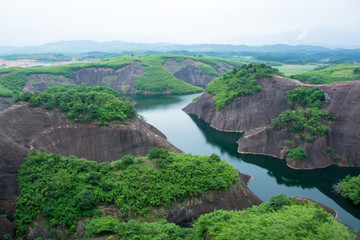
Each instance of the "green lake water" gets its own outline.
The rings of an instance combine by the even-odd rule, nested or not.
[[[231,164],[241,172],[252,176],[253,178],[247,187],[264,201],[268,201],[271,196],[281,193],[285,193],[288,197],[299,196],[307,197],[319,202],[332,208],[338,212],[338,219],[342,221],[346,224],[356,229],[360,229],[360,207],[357,207],[340,196],[334,193],[332,186],[347,175],[355,176],[360,174],[360,168],[342,168],[333,166],[324,169],[310,170],[293,170],[286,166],[284,161],[267,156],[238,154],[237,149],[236,140],[240,138],[242,134],[221,132],[211,128],[208,124],[194,116],[189,115],[182,111],[181,109],[191,102],[191,100],[200,94],[194,94],[183,96],[156,96],[136,97],[137,104],[136,107],[139,113],[148,122],[163,132],[171,143],[183,151],[187,153],[207,155],[214,153],[218,154],[221,158]]]

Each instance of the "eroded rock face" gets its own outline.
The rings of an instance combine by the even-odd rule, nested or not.
[[[336,164],[334,157],[337,153],[340,157],[340,161],[336,162],[341,166],[349,166],[360,167],[360,81],[342,82],[320,85],[308,85],[296,80],[280,77],[259,79],[258,82],[262,87],[262,91],[253,95],[240,97],[235,99],[221,111],[217,111],[211,95],[205,93],[194,102],[190,104],[183,109],[187,113],[196,115],[201,119],[210,124],[213,128],[224,131],[246,132],[238,141],[238,152],[268,155],[283,159],[285,158],[286,148],[283,149],[286,140],[293,140],[295,146],[302,146],[306,151],[308,156],[306,161],[294,161],[287,164],[292,167],[304,169],[321,168]],[[275,131],[270,128],[271,119],[276,118],[280,113],[291,109],[286,97],[285,92],[300,86],[315,87],[322,88],[327,95],[327,99],[322,108],[329,112],[333,119],[330,132],[311,143],[304,141],[298,135],[293,136],[288,130]],[[327,147],[333,148],[333,156],[329,156],[326,152]]]
[[[110,87],[119,91],[125,94],[136,94],[135,84],[141,74],[145,71],[145,67],[142,66],[140,62],[135,61],[119,69],[97,67],[87,68],[81,68],[72,72],[72,79],[61,75],[43,74],[33,74],[28,76],[28,80],[22,91],[43,91],[50,87],[62,84],[81,84],[83,83],[89,86],[97,85]],[[176,77],[186,82],[196,86],[204,86],[211,82],[215,77],[204,74],[199,66],[199,65],[204,63],[195,61],[190,59],[186,59],[181,62],[177,62],[171,59],[165,61],[164,66],[168,71]],[[233,69],[235,67],[230,64],[222,61],[221,67],[214,67],[215,71],[220,75],[224,73],[223,68]],[[0,111],[1,109],[1,101],[0,103]]]
[[[0,112],[10,107],[13,103],[12,99],[10,98],[6,98],[0,97]]]
[[[174,204],[168,212],[166,219],[171,222],[184,226],[188,226],[197,218],[201,215],[207,213],[211,212],[217,209],[228,210],[241,210],[254,205],[258,205],[262,203],[262,201],[246,187],[251,178],[249,175],[239,174],[240,178],[239,182],[235,183],[229,190],[223,191],[219,191],[207,192],[202,194],[198,197],[191,198],[179,203]]]
[[[99,162],[116,160],[127,154],[131,154],[135,156],[143,156],[147,154],[148,150],[154,147],[164,148],[170,151],[181,151],[166,140],[166,138],[159,130],[147,123],[137,118],[130,119],[120,123],[115,126],[107,126],[103,127],[93,124],[86,124],[73,123],[64,117],[64,113],[53,111],[47,111],[42,108],[31,108],[26,105],[14,105],[0,113],[0,214],[7,214],[7,218],[12,220],[15,209],[14,201],[18,194],[18,189],[16,181],[17,173],[21,164],[25,161],[30,150],[34,149],[47,152],[57,153],[64,156],[75,155],[75,156]]]
[[[71,84],[69,83],[79,84],[83,83],[89,86],[99,85],[102,86],[107,86],[117,90],[125,94],[135,94],[135,88],[134,86],[139,76],[143,73],[145,68],[138,62],[133,62],[128,65],[122,68],[115,70],[111,68],[102,68],[98,67],[90,68],[81,68],[72,72],[73,78],[68,78],[60,75],[42,74],[34,74],[28,77],[28,80],[23,90],[26,91],[43,91],[50,87],[61,84]]]
[[[178,78],[190,84],[198,86],[205,86],[217,77],[214,76],[209,76],[205,74],[201,71],[200,64],[204,64],[205,63],[195,61],[191,59],[186,59],[179,63],[171,59],[169,59],[164,63],[164,67],[172,74],[177,78]],[[221,68],[216,68],[215,66],[214,70],[219,74],[219,76],[225,73]],[[226,66],[230,68],[232,67],[230,66]]]

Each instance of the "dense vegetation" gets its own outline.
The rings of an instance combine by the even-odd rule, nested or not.
[[[305,108],[306,107],[315,108],[313,107],[321,108],[321,104],[325,99],[325,94],[323,90],[318,89],[314,87],[310,88],[300,87],[297,88],[292,90],[287,91],[286,94],[288,101],[289,104],[292,105],[292,108],[295,108],[295,105],[298,104]]]
[[[299,147],[298,147],[294,149],[289,149],[287,154],[286,156],[286,160],[287,162],[296,160],[305,161],[307,157],[307,153],[306,152],[303,148]]]
[[[310,142],[316,140],[318,136],[321,136],[330,130],[328,126],[330,118],[330,114],[325,110],[314,108],[308,108],[306,109],[292,110],[288,110],[280,114],[277,118],[273,119],[271,123],[273,129],[278,130],[286,128],[290,130],[294,134],[298,134],[305,140]]]
[[[280,74],[278,70],[264,64],[245,64],[239,68],[235,69],[231,72],[227,73],[216,79],[206,86],[206,90],[209,94],[213,95],[213,99],[218,110],[221,110],[235,98],[241,96],[250,95],[261,91],[261,87],[256,80],[257,79],[265,77],[270,77],[274,74]]]
[[[99,163],[73,157],[62,157],[56,154],[39,153],[35,151],[31,152],[26,162],[21,165],[18,176],[18,181],[20,193],[16,201],[16,214],[17,234],[21,235],[26,233],[30,222],[40,213],[48,219],[50,227],[60,225],[74,231],[76,227],[76,222],[79,217],[88,217],[102,215],[98,205],[111,205],[117,208],[121,217],[126,218],[137,216],[146,216],[155,207],[168,207],[173,203],[199,194],[206,191],[227,189],[239,178],[237,170],[214,154],[210,156],[203,156],[172,152],[162,149],[155,148],[150,150],[147,157],[138,158],[128,155],[117,161]]]
[[[178,62],[189,59],[217,67],[221,67],[221,62],[225,62],[234,66],[240,66],[241,62],[218,58],[208,57],[196,57],[173,55],[149,55],[147,56],[123,56],[107,59],[101,61],[89,63],[77,63],[65,65],[46,67],[16,68],[5,69],[5,70],[0,69],[0,73],[7,73],[0,76],[0,97],[9,97],[11,93],[20,93],[27,81],[27,77],[32,74],[43,74],[62,75],[68,78],[72,78],[72,71],[82,68],[99,67],[117,69],[124,67],[135,61],[139,62],[143,66],[145,67],[145,71],[139,78],[136,86],[138,94],[144,91],[157,93],[166,91],[167,93],[178,94],[201,92],[201,88],[189,84],[176,78],[165,69],[163,65],[167,59],[172,59]],[[213,74],[213,72],[208,73]]]
[[[158,222],[141,222],[134,220],[130,220],[127,222],[122,221],[116,218],[109,216],[102,218],[96,218],[85,222],[84,224],[87,231],[86,232],[85,237],[93,237],[100,236],[106,234],[115,234],[118,239],[150,240],[179,240],[186,239],[190,240],[190,228],[182,228],[173,223],[168,223],[165,219]]]
[[[47,89],[45,92],[37,92],[33,93],[29,92],[22,92],[14,96],[14,102],[23,101],[30,101],[30,106],[35,107],[42,105],[49,110],[56,108],[63,112],[66,112],[69,119],[73,119],[75,122],[90,123],[92,120],[97,119],[99,125],[108,125],[108,122],[114,120],[123,120],[136,115],[136,111],[130,102],[128,101],[117,91],[108,87],[96,86],[72,85],[61,85]]]
[[[302,81],[306,81],[311,84],[323,84],[327,83],[343,81],[360,80],[360,65],[341,65],[337,66],[333,66],[327,67],[325,69],[307,72],[299,74],[292,75],[289,77]]]
[[[303,107],[295,110],[288,110],[282,113],[276,118],[271,120],[272,129],[278,130],[286,128],[290,130],[294,134],[299,134],[304,140],[308,141],[312,141],[316,140],[318,136],[324,135],[329,129],[328,124],[329,126],[330,114],[326,110],[320,109],[322,103],[325,99],[325,95],[323,91],[315,88],[306,88],[300,87],[293,90],[287,91],[286,94],[289,104],[294,108],[297,106]]]
[[[355,204],[359,204],[360,202],[360,175],[355,177],[350,177],[349,175],[339,182],[337,186],[339,187],[340,194],[344,197],[350,199]]]
[[[171,240],[230,239],[247,239],[344,239],[355,239],[355,234],[350,232],[345,226],[335,220],[330,214],[326,212],[315,203],[310,203],[306,201],[300,202],[295,199],[288,198],[283,193],[270,198],[270,202],[266,203],[240,211],[227,211],[219,210],[203,215],[196,221],[192,228],[182,228],[165,220],[161,220],[156,222],[140,222],[136,220],[124,221],[118,218],[108,216],[101,218],[94,218],[85,220],[83,224],[86,230],[84,237],[94,237],[112,234],[117,239],[135,239],[148,240],[152,239]]]
[[[281,194],[271,198],[269,203],[264,203],[258,206],[254,206],[241,211],[229,211],[218,210],[208,214],[202,215],[195,223],[193,229],[193,239],[275,239],[355,239],[355,234],[350,234],[345,226],[337,222],[330,214],[326,212],[314,203],[309,203],[305,201],[301,203],[294,199],[289,199],[285,196]]]

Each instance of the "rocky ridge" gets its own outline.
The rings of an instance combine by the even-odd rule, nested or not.
[[[135,84],[140,75],[144,74],[145,68],[139,61],[133,61],[130,64],[118,69],[99,67],[86,67],[75,70],[72,71],[72,78],[69,78],[62,75],[42,74],[32,74],[27,77],[27,82],[22,91],[43,91],[50,87],[63,83],[68,84],[72,83],[77,84],[81,84],[83,83],[89,86],[97,85],[110,87],[119,91],[124,94],[136,94]],[[177,78],[196,86],[204,86],[211,82],[216,76],[209,76],[202,72],[200,66],[201,64],[210,66],[210,65],[190,59],[185,59],[180,62],[175,61],[169,57],[164,63],[164,68]],[[220,75],[224,73],[223,68],[233,69],[235,67],[230,64],[225,62],[221,62],[220,67],[212,66],[216,72]]]

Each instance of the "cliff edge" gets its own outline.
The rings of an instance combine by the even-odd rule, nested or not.
[[[266,155],[270,155],[281,159],[285,158],[286,151],[285,140],[293,139],[294,145],[303,147],[307,153],[307,157],[306,161],[294,161],[286,163],[292,168],[305,169],[323,168],[332,165],[360,167],[360,152],[359,148],[360,136],[360,81],[342,82],[320,85],[311,85],[303,83],[297,80],[277,76],[272,78],[263,78],[256,81],[262,86],[262,91],[249,96],[244,96],[236,98],[222,110],[218,111],[215,106],[212,95],[205,93],[192,103],[191,103],[183,109],[186,113],[195,115],[199,118],[210,124],[210,126],[218,130],[233,132],[244,132],[244,134],[238,141],[238,153],[246,153]],[[271,130],[271,119],[275,118],[284,111],[291,110],[291,106],[287,102],[287,98],[284,92],[301,86],[308,87],[316,87],[323,90],[326,95],[326,100],[321,107],[328,111],[332,117],[330,125],[330,132],[317,138],[314,142],[306,142],[298,136],[293,134],[288,130]],[[329,146],[333,151],[333,156],[329,156],[326,151]],[[337,160],[333,158],[337,154],[341,158]]]

